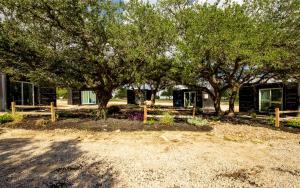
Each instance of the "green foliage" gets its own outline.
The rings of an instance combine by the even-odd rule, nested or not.
[[[12,122],[14,119],[12,115],[13,114],[11,114],[5,113],[7,114],[0,115],[0,124],[3,124],[8,122]]]
[[[170,55],[171,50],[175,45],[177,35],[174,23],[165,15],[161,11],[158,7],[149,3],[143,3],[140,1],[133,0],[128,3],[126,7],[128,14],[127,18],[129,23],[131,23],[130,28],[130,32],[128,36],[133,43],[130,47],[131,53],[143,63],[136,75],[135,82],[138,85],[149,84],[154,96],[160,90],[172,84],[172,80],[170,78],[171,69],[173,68],[174,56]]]
[[[152,118],[146,122],[148,123],[146,124],[150,125],[154,125],[157,121],[153,118]]]
[[[287,120],[287,124],[288,126],[300,128],[300,118],[295,118],[297,119],[293,119]]]
[[[125,88],[121,88],[119,89],[118,89],[115,96],[113,97],[120,99],[125,99],[127,96],[127,89]]]
[[[269,115],[267,118],[267,123],[270,125],[274,125],[275,123],[275,117],[273,115]]]
[[[57,97],[60,99],[67,99],[68,97],[68,90],[65,88],[57,88],[56,93],[57,91]]]
[[[251,116],[252,119],[256,119],[257,117],[257,116],[256,112],[251,112],[250,116]]]
[[[6,113],[2,115],[0,115],[0,124],[9,123],[7,122],[11,122],[15,121],[13,122],[18,122],[22,120],[23,120],[23,115],[17,113],[14,115],[13,115],[10,113]]]
[[[196,126],[203,126],[208,124],[208,121],[205,119],[203,119],[198,117],[196,118],[192,118],[187,120],[188,123]]]
[[[164,96],[169,98],[170,100],[173,95],[173,89],[170,87],[168,88],[161,93],[161,96]]]
[[[163,117],[160,118],[159,123],[163,125],[167,125],[170,126],[174,124],[174,120],[173,116],[168,113],[164,113]]]

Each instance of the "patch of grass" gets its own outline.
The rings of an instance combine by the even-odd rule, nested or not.
[[[293,119],[287,120],[287,126],[295,127],[300,128],[300,118],[296,118],[298,119]]]
[[[172,116],[168,113],[164,113],[163,117],[159,120],[159,123],[163,125],[167,125],[170,126],[174,124],[174,120],[173,116]]]
[[[254,119],[258,118],[257,117],[257,114],[254,112],[251,113],[251,118]]]
[[[12,114],[6,113],[7,114],[0,115],[0,124],[9,123],[7,122],[12,122],[14,120]]]
[[[16,113],[18,114],[13,115],[10,113],[5,113],[7,114],[0,115],[0,124],[9,123],[7,122],[11,122],[15,121],[13,122],[18,122],[22,120],[23,119],[23,115]]]
[[[198,118],[190,118],[192,119],[188,119],[187,122],[190,124],[197,126],[203,126],[208,124],[208,121],[206,119]]]
[[[146,122],[148,123],[146,124],[150,125],[154,125],[156,122],[156,120],[152,118]]]
[[[270,125],[274,125],[275,124],[275,120],[273,119],[276,118],[272,115],[269,115],[267,118],[267,123]]]

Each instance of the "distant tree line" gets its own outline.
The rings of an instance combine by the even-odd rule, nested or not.
[[[290,79],[300,79],[300,63],[299,59],[300,45],[300,0],[246,0],[241,4],[231,1],[218,1],[214,4],[193,2],[189,0],[162,0],[154,4],[136,0],[132,0],[127,3],[117,3],[107,0],[98,1],[94,0],[25,0],[6,0],[0,2],[0,70],[16,78],[26,78],[36,83],[49,83],[61,87],[88,87],[95,91],[99,103],[98,117],[106,118],[107,104],[112,97],[113,91],[125,85],[131,85],[140,86],[146,84],[150,86],[152,93],[151,102],[155,104],[155,96],[159,90],[166,89],[175,84],[182,84],[192,87],[208,86],[207,91],[214,101],[214,106],[217,114],[221,113],[220,103],[222,95],[227,91],[229,98],[229,108],[232,113],[239,88],[247,83],[254,83],[265,82],[270,79],[279,79],[284,81]]]

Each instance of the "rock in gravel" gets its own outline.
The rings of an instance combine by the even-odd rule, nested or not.
[[[162,138],[164,141],[169,142],[169,140],[166,136],[162,135],[159,137]]]
[[[118,133],[122,131],[119,129],[118,130],[114,131]]]
[[[182,135],[178,134],[179,135],[171,135],[165,136],[167,135],[161,135],[160,138],[161,138],[165,141],[167,142],[171,141],[174,142],[178,142],[182,140]]]

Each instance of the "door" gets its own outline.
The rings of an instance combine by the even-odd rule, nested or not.
[[[184,92],[184,107],[192,107],[196,105],[196,92],[194,91],[190,91],[192,92]]]
[[[81,98],[82,104],[96,104],[96,96],[95,92],[91,91],[82,91],[81,94]]]
[[[283,103],[283,92],[281,88],[277,88],[275,89],[263,89],[259,90],[259,111],[262,112],[267,112],[274,111],[276,107],[282,109]]]
[[[15,103],[18,105],[35,105],[34,96],[34,86],[32,83],[24,82],[11,82],[10,89],[10,95],[11,101],[17,102]]]

